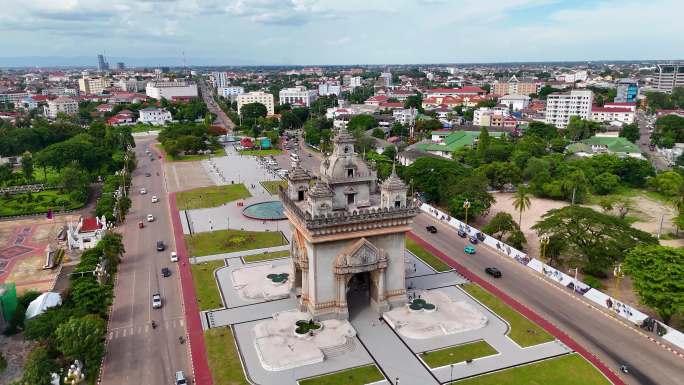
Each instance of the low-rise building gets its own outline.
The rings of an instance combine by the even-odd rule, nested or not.
[[[102,94],[105,89],[109,86],[109,82],[106,78],[102,77],[83,77],[79,79],[79,87],[80,93],[88,95],[93,94],[97,95]]]
[[[448,131],[448,135],[446,131],[433,131],[433,138],[442,136],[442,138],[438,141],[428,141],[419,143],[415,145],[415,149],[421,151],[426,152],[446,158],[451,159],[453,152],[464,147],[472,147],[476,146],[480,131]],[[489,132],[490,136],[496,137],[500,137],[506,133],[502,132]]]
[[[75,115],[78,111],[78,102],[74,99],[65,96],[61,96],[53,100],[48,100],[45,109],[45,115],[49,118],[53,119],[57,118],[58,114],[62,113],[68,115]]]
[[[274,115],[274,98],[272,94],[260,91],[255,91],[253,92],[245,93],[237,95],[237,103],[238,113],[240,113],[242,106],[252,103],[259,103],[264,105],[267,109],[267,115]]]
[[[134,113],[129,110],[123,110],[118,113],[107,120],[107,124],[114,126],[119,126],[130,125],[135,124],[136,119]]]
[[[594,106],[593,105],[591,113],[591,121],[606,122],[622,124],[632,124],[635,120],[635,113],[630,107],[606,106],[602,107]]]
[[[577,156],[586,157],[598,154],[614,154],[620,157],[631,157],[640,159],[644,158],[638,146],[625,138],[614,135],[597,135],[590,138],[571,144],[566,147],[566,152]]]
[[[499,103],[508,106],[511,111],[519,111],[527,108],[530,102],[531,98],[526,95],[520,95],[510,94],[504,96],[499,99]]]
[[[219,95],[223,97],[231,100],[231,102],[236,100],[237,96],[245,93],[244,88],[240,86],[226,86],[228,87],[224,87],[218,88],[218,91]]]
[[[494,81],[492,89],[492,93],[497,96],[510,95],[528,95],[537,93],[540,89],[543,83],[539,81],[518,80],[514,74],[508,81],[503,82],[499,81]]]
[[[341,87],[339,84],[326,82],[324,83],[319,84],[318,90],[318,94],[321,96],[325,96],[334,95],[339,96],[341,92]]]
[[[636,102],[639,92],[638,82],[633,79],[618,79],[616,82],[616,97],[614,98],[614,102],[623,103],[629,103]]]
[[[316,90],[309,90],[302,86],[297,86],[295,87],[282,89],[279,93],[279,104],[289,104],[293,106],[301,106],[310,107],[312,103],[316,100],[318,96]]]
[[[475,110],[473,114],[473,126],[496,127],[503,127],[504,119],[509,116],[509,112],[508,107],[502,105],[498,105],[492,108],[488,107],[481,107]]]
[[[151,98],[157,99],[159,100],[163,98],[169,100],[174,100],[192,98],[196,98],[198,95],[197,85],[195,83],[183,81],[157,81],[153,82],[148,82],[146,86],[146,95]]]
[[[139,115],[138,122],[140,123],[154,125],[163,125],[172,120],[172,113],[164,108],[147,107],[139,111],[140,117]]]

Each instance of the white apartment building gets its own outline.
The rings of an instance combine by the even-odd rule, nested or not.
[[[353,89],[353,88],[360,87],[362,84],[362,80],[360,76],[353,76],[355,77],[351,77],[349,83],[349,87]]]
[[[252,103],[259,103],[264,105],[267,109],[267,115],[274,115],[274,98],[272,94],[260,91],[255,91],[253,92],[245,93],[237,95],[237,102],[238,114],[240,113],[242,106]]]
[[[140,117],[137,122],[140,123],[155,125],[163,125],[167,122],[170,122],[172,119],[172,114],[164,108],[149,107],[144,109],[139,110]]]
[[[138,92],[144,90],[146,86],[146,81],[140,81],[134,78],[128,79],[121,79],[113,85],[124,92]]]
[[[245,93],[244,88],[240,86],[227,86],[229,87],[224,87],[218,88],[218,94],[223,97],[227,98],[231,100],[231,102],[235,100],[238,95],[243,94]]]
[[[588,72],[585,70],[581,70],[570,73],[558,75],[556,76],[556,80],[561,81],[563,81],[567,83],[582,82],[586,81],[588,77]]]
[[[74,99],[65,96],[61,96],[53,100],[48,100],[45,109],[45,114],[48,118],[55,119],[59,113],[63,113],[67,115],[75,115],[78,111],[78,102]]]
[[[529,105],[530,101],[530,97],[526,95],[505,95],[499,99],[499,103],[507,106],[513,111],[519,111],[525,108]]]
[[[318,94],[321,96],[325,96],[334,95],[339,96],[341,92],[341,87],[339,84],[331,83],[326,82],[319,85],[318,90]]]
[[[384,85],[386,87],[390,87],[392,84],[392,76],[391,72],[384,72],[380,74],[380,79],[383,79]]]
[[[148,82],[146,86],[146,94],[147,96],[158,100],[163,98],[170,100],[188,98],[193,98],[198,96],[198,92],[197,85],[194,83],[182,81],[157,81],[155,82]]]
[[[671,64],[657,64],[658,74],[655,80],[655,87],[657,91],[670,93],[675,87],[684,87],[684,63],[675,63]]]
[[[592,106],[591,119],[592,121],[603,122],[618,123],[618,125],[635,123],[635,111],[628,107],[614,106],[608,104],[603,107]]]
[[[0,103],[11,103],[15,105],[16,105],[22,101],[25,97],[29,96],[30,95],[26,92],[13,92],[9,93],[4,93],[0,94]]]
[[[211,80],[214,87],[218,89],[221,88],[227,87],[230,83],[227,72],[212,72],[211,75]]]
[[[102,94],[105,88],[109,87],[109,81],[102,77],[83,77],[78,80],[79,85],[79,89],[82,94],[88,94],[97,95]]]
[[[583,119],[590,119],[593,99],[593,92],[589,90],[573,90],[566,93],[555,93],[548,95],[545,114],[545,123],[554,125],[558,128],[564,129],[569,122],[571,116],[577,116]]]
[[[279,93],[279,104],[289,104],[294,106],[296,105],[309,107],[317,98],[317,90],[309,90],[302,86],[297,86],[295,87],[282,89]]]
[[[414,107],[409,109],[395,109],[392,113],[395,121],[407,126],[411,126],[415,124],[415,120],[417,116],[418,112]]]

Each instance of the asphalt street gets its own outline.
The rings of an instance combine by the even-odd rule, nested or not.
[[[486,280],[491,281],[499,288],[559,328],[595,355],[616,373],[620,365],[625,364],[629,367],[629,374],[621,374],[621,378],[628,384],[657,385],[684,385],[684,360],[665,350],[611,317],[588,306],[589,302],[579,297],[571,298],[573,294],[568,290],[548,281],[528,268],[481,245],[476,246],[477,251],[475,255],[466,256],[463,250],[468,241],[459,237],[452,228],[424,214],[419,214],[413,226],[413,232],[434,246]],[[491,266],[499,268],[503,274],[502,278],[496,279],[484,274],[484,269]],[[424,229],[428,225],[436,225],[438,234],[430,234]]]
[[[643,153],[648,154],[650,161],[657,170],[662,171],[667,170],[670,168],[667,161],[658,153],[656,151],[652,151],[649,147],[651,134],[649,131],[649,122],[642,112],[638,112],[636,116],[636,122],[639,128],[640,138],[637,142],[637,144]]]
[[[216,121],[223,127],[227,129],[230,133],[236,126],[220,108],[213,99],[211,90],[204,81],[199,82],[201,91],[202,97],[208,107],[209,111],[217,115]]]
[[[144,139],[136,141],[136,156],[139,164],[134,172],[130,192],[132,206],[122,230],[126,252],[119,269],[109,326],[107,351],[103,367],[102,384],[108,385],[133,384],[166,385],[174,383],[174,373],[182,369],[188,377],[191,372],[186,343],[181,344],[178,337],[186,335],[184,315],[182,306],[181,291],[177,264],[170,261],[170,253],[175,247],[172,235],[166,189],[158,155],[154,153],[155,161],[150,161],[144,152],[154,140]],[[152,309],[151,297],[155,293],[161,293],[163,304],[161,309]],[[162,240],[167,246],[164,252],[156,251],[156,240]],[[163,267],[171,269],[171,276],[165,278],[160,274]],[[150,213],[156,218],[153,222],[147,222],[145,218]],[[159,203],[151,203],[152,195],[159,198]],[[141,195],[139,190],[144,187],[148,194]],[[143,221],[145,228],[138,228],[138,221]],[[153,320],[157,325],[156,329],[150,326]]]

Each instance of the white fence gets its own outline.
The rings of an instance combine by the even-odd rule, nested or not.
[[[427,204],[421,204],[420,210],[448,224],[453,228],[465,231],[468,235],[477,237],[479,241],[490,247],[502,255],[507,256],[549,278],[582,295],[589,300],[606,309],[610,310],[620,317],[639,327],[649,316],[614,298],[609,296],[562,272],[550,266],[535,258],[530,258],[527,254],[512,247],[452,217],[448,214]],[[663,329],[667,331],[661,338],[684,350],[684,333],[658,322]]]

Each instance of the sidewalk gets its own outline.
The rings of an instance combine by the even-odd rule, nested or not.
[[[232,258],[239,258],[244,256],[255,255],[264,253],[268,253],[280,251],[288,251],[290,247],[289,245],[284,245],[282,246],[277,246],[265,248],[247,250],[235,252],[213,255],[208,256],[196,257],[189,258],[190,264],[196,264],[210,261],[221,260]]]

